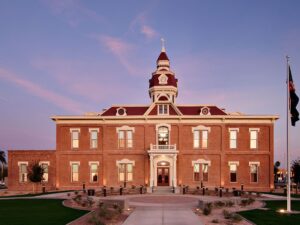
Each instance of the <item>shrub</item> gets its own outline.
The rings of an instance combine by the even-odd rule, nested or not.
[[[74,194],[77,195],[78,195],[79,192],[78,191],[74,191]]]
[[[243,219],[239,214],[233,213],[235,214],[232,214],[231,218],[232,222],[239,222],[243,220]]]
[[[225,206],[227,207],[231,207],[234,206],[235,203],[233,201],[229,200],[225,202]]]
[[[67,193],[67,196],[70,197],[71,195],[71,193]]]
[[[219,220],[218,219],[214,219],[210,222],[215,223],[219,223]]]
[[[215,203],[214,201],[214,205],[216,208],[220,208],[226,205],[225,204],[223,201],[216,201]]]
[[[247,198],[249,199],[242,199],[240,204],[241,206],[245,206],[253,204],[255,201],[255,199],[251,198]]]
[[[92,207],[93,206],[95,202],[92,197],[88,197],[87,196],[86,201],[88,207]]]
[[[231,218],[231,214],[233,213],[228,212],[230,211],[224,210],[223,209],[223,214],[225,219],[230,219]]]
[[[82,196],[78,194],[72,199],[78,204],[81,204]]]
[[[95,216],[95,214],[91,215],[93,216],[87,221],[91,224],[94,225],[105,225],[105,223],[103,223],[100,219]]]
[[[203,214],[205,215],[209,215],[211,213],[212,209],[212,203],[206,203],[203,209]]]

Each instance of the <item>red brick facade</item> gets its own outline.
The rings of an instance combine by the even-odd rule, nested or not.
[[[126,184],[154,186],[160,185],[161,179],[158,174],[161,162],[166,163],[169,171],[168,178],[162,178],[168,181],[167,185],[172,186],[185,185],[200,186],[201,181],[205,187],[234,187],[239,188],[242,183],[246,190],[267,191],[273,188],[274,123],[278,116],[252,116],[237,114],[229,114],[215,106],[180,106],[174,103],[177,95],[177,82],[175,86],[170,86],[170,90],[164,90],[152,85],[149,92],[153,104],[146,106],[114,106],[102,113],[98,113],[81,116],[57,116],[52,118],[57,123],[56,134],[56,150],[30,151],[13,150],[8,152],[9,174],[9,190],[32,190],[32,183],[20,181],[20,163],[38,161],[45,161],[49,163],[48,171],[49,175],[48,182],[44,182],[47,189],[80,189],[84,183],[86,187],[119,186],[124,184],[120,170],[120,165],[125,162],[132,164],[132,181],[128,173]],[[194,148],[194,130],[199,129],[207,130],[207,148]],[[194,181],[194,163],[208,164],[208,181],[199,180]],[[130,131],[132,135],[132,148],[120,147],[119,132],[124,129]],[[158,131],[160,125],[168,128],[169,136],[167,145],[159,144]],[[161,62],[158,59],[158,70],[154,73],[156,81],[158,75],[166,71],[169,76],[175,76],[169,70],[165,61]],[[257,148],[250,149],[250,129],[257,130]],[[235,128],[237,129],[236,148],[230,149],[230,134],[229,130]],[[250,164],[258,165],[257,182],[251,182]],[[237,164],[236,182],[230,182],[230,163]],[[98,164],[98,178],[96,182],[92,182],[91,163]],[[74,129],[79,131],[78,148],[72,148],[72,133]],[[97,148],[91,148],[91,130],[97,130]],[[72,163],[79,164],[79,169],[74,176],[78,177],[78,181],[72,181]],[[160,115],[158,105],[167,105],[167,114]],[[125,114],[119,115],[122,111],[117,108],[124,108]],[[130,139],[125,131],[125,142]],[[202,109],[207,108],[208,113]]]

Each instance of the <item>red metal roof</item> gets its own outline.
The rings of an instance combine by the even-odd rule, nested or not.
[[[118,108],[122,108],[126,109],[126,114],[129,116],[133,116],[144,115],[144,114],[149,107],[147,106],[124,106],[116,107],[118,106],[114,106],[110,108],[103,113],[102,116],[115,116]]]
[[[161,52],[159,56],[158,57],[157,61],[160,60],[169,60],[168,56],[167,56],[166,52]]]
[[[201,108],[206,107],[204,106],[200,106],[201,105],[197,106],[177,106],[177,107],[181,112],[184,115],[200,115]],[[227,115],[226,113],[217,107],[216,106],[205,106],[208,107],[210,111],[211,116],[212,115]]]
[[[172,86],[177,87],[178,78],[177,80],[174,75],[170,74],[166,74],[166,75],[168,78],[167,84],[159,84],[159,79],[158,79],[160,75],[161,74],[156,74],[154,75],[153,75],[151,79],[149,81],[149,88],[153,87],[154,86]]]

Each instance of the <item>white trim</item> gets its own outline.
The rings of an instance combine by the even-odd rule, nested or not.
[[[135,162],[136,161],[127,159],[123,159],[121,160],[116,160],[116,166],[119,167],[119,164],[133,164],[133,166],[135,166]]]
[[[161,103],[157,104],[157,115],[162,115],[166,116],[167,115],[168,117],[169,113],[169,104],[164,103]],[[162,106],[163,106],[163,112],[164,110],[164,106],[167,106],[167,113],[166,114],[164,113],[160,113],[159,111],[159,107]]]
[[[18,161],[18,166],[20,166],[22,164],[26,164],[28,167],[28,161]]]
[[[203,159],[199,159],[195,161],[192,161],[192,166],[194,167],[195,164],[208,164],[208,166],[211,166],[211,162],[212,161]]]
[[[127,115],[127,111],[126,108],[122,107],[118,107],[116,110],[116,116],[126,116]],[[122,109],[124,110],[124,114],[123,115],[119,114],[119,110]]]
[[[70,133],[71,133],[76,131],[80,133],[80,128],[70,128]]]
[[[211,115],[210,110],[210,108],[209,108],[205,106],[206,107],[202,107],[200,111],[200,115],[202,116],[206,116]],[[208,111],[208,113],[207,114],[203,114],[203,110],[204,110],[207,109]]]
[[[99,128],[89,128],[89,133],[90,133],[94,131],[95,131],[99,133]]]
[[[260,132],[260,128],[249,128],[249,132],[254,131]]]
[[[78,164],[80,167],[80,161],[70,161],[69,164],[70,162],[70,166],[72,166],[72,164]]]
[[[99,161],[89,161],[88,163],[90,167],[92,164],[97,164],[98,167],[99,165]]]
[[[239,128],[228,128],[229,133],[231,131],[235,131],[239,132]]]
[[[258,161],[250,161],[249,164],[249,166],[254,165],[260,166],[260,162]]]
[[[239,166],[239,161],[228,161],[228,166],[232,165],[233,164],[237,164],[235,165]]]
[[[158,77],[159,83],[160,84],[168,84],[168,76],[167,76],[163,73]]]
[[[168,127],[170,133],[171,129],[171,125],[169,124],[164,123],[160,124],[156,124],[156,131],[157,133],[159,128],[164,126],[167,127]]]
[[[195,130],[201,130],[199,131],[204,130],[205,130],[209,132],[211,132],[211,127],[207,127],[202,125],[199,125],[195,127],[192,127],[192,132],[193,134]]]
[[[134,133],[135,132],[135,128],[134,127],[130,127],[126,125],[119,127],[116,128],[116,132],[119,133],[119,131],[132,131]]]
[[[39,161],[39,165],[46,164],[49,166],[50,166],[50,161]]]

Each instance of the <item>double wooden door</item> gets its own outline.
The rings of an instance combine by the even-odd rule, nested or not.
[[[157,170],[157,186],[169,186],[169,167],[158,167]]]

